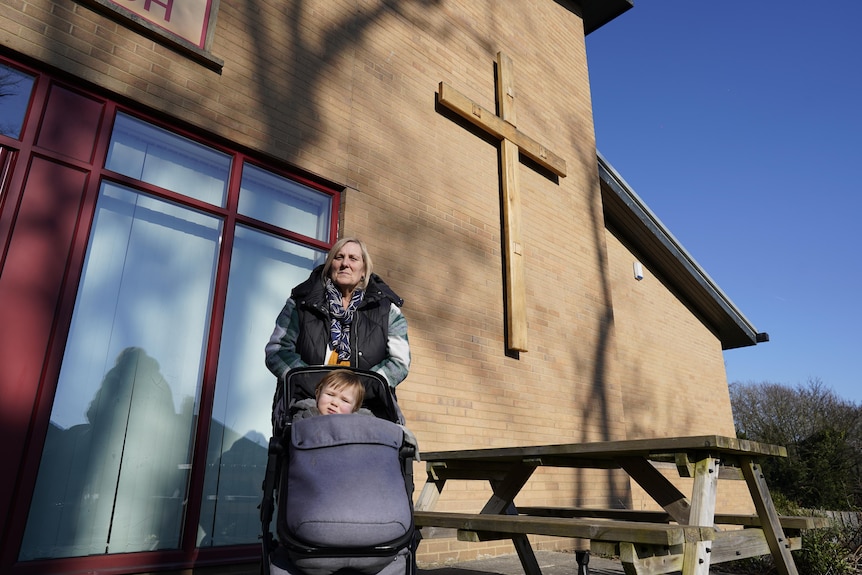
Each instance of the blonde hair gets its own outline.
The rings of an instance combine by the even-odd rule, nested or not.
[[[323,281],[330,277],[333,261],[338,252],[348,243],[355,243],[360,247],[365,272],[358,287],[364,290],[367,288],[373,269],[372,260],[365,244],[362,240],[354,237],[345,237],[335,243],[327,255],[324,264],[322,275]]]
[[[351,412],[356,412],[361,408],[365,394],[365,388],[359,376],[350,370],[342,369],[338,369],[330,372],[319,381],[315,389],[315,399],[319,400],[321,394],[324,389],[328,387],[332,388],[334,391],[351,390],[355,391],[355,402]]]

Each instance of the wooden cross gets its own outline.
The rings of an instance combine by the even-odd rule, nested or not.
[[[502,52],[497,53],[496,81],[496,99],[499,115],[485,109],[443,82],[439,84],[438,102],[500,141],[500,157],[502,178],[501,187],[502,198],[503,244],[506,284],[507,348],[512,351],[527,351],[526,293],[525,282],[524,249],[521,231],[521,217],[519,183],[517,166],[520,152],[558,177],[566,177],[565,161],[516,128],[515,95],[513,80],[513,61]]]

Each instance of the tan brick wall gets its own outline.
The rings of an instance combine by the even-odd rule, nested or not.
[[[612,233],[607,232],[608,260],[613,289],[615,328],[620,342],[617,359],[622,382],[627,433],[629,439],[675,435],[679,436],[716,434],[735,436],[729,393],[720,342],[675,296],[642,260],[644,277],[639,281],[634,278],[633,263],[641,260]],[[753,513],[754,507],[744,482],[721,482],[716,505],[719,511]],[[658,509],[658,505],[638,486],[632,483],[632,509]],[[680,478],[674,467],[662,471],[684,493],[691,494],[691,480]]]
[[[615,325],[620,341],[626,344],[619,346],[618,365],[622,375],[626,412],[627,436],[632,438],[661,436],[669,431],[676,435],[722,434],[734,436],[734,430],[728,389],[720,342],[656,276],[647,264],[643,264],[644,278],[639,281],[634,278],[633,263],[639,259],[608,232],[608,252],[613,288]]]
[[[582,21],[559,3],[545,0],[400,2],[398,14],[376,0],[309,0],[302,3],[221,1],[211,53],[225,62],[219,74],[70,0],[13,0],[0,3],[0,44],[189,125],[346,186],[342,233],[361,236],[370,246],[377,270],[405,300],[414,362],[409,378],[398,388],[399,400],[423,450],[587,441],[674,434],[733,432],[719,342],[651,275],[636,285],[631,279],[631,257],[614,238],[604,234]],[[494,110],[494,60],[501,49],[514,59],[518,127],[567,161],[568,174],[557,182],[521,164],[530,351],[515,359],[505,355],[497,147],[435,109],[437,83],[444,81],[488,109]],[[628,482],[618,473],[541,470],[521,504],[572,502],[583,506],[630,500]],[[426,540],[420,551],[436,561],[502,549]],[[451,485],[444,494],[440,509],[472,509],[486,494],[475,486]],[[425,470],[417,464],[417,482],[421,484]],[[562,543],[542,540],[549,549]]]

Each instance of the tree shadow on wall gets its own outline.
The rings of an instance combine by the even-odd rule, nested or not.
[[[252,36],[258,54],[254,73],[261,86],[286,86],[286,90],[266,92],[259,100],[269,103],[263,110],[268,117],[263,124],[273,127],[270,144],[279,150],[284,160],[297,163],[306,150],[319,144],[320,134],[325,130],[320,91],[323,82],[344,55],[364,42],[369,31],[387,15],[395,15],[422,30],[429,30],[429,21],[422,20],[421,10],[441,6],[441,0],[389,0],[357,6],[353,14],[325,29],[318,43],[302,25],[309,16],[309,2],[295,0],[284,4],[278,26],[266,21],[265,16],[253,3],[243,4],[244,16],[251,24],[251,29],[263,31]],[[604,439],[615,439],[613,424],[621,418],[610,410],[620,404],[608,395],[608,365],[612,339],[613,315],[610,283],[605,254],[599,249],[604,243],[602,226],[598,226],[592,240],[596,248],[596,260],[602,284],[597,291],[604,301],[604,315],[598,319],[596,344],[587,402],[582,413],[594,423],[589,428],[600,428]],[[417,242],[426,240],[421,236],[445,238],[451,232],[443,226],[432,230],[426,227],[434,224],[426,221],[419,227],[413,221],[386,222],[387,230],[404,237],[415,237]],[[609,470],[607,480],[609,497],[623,505],[630,500],[630,492],[618,474]],[[446,301],[426,303],[429,307],[428,318],[442,318],[447,316]],[[596,168],[597,158],[594,151],[575,161],[593,172]],[[447,281],[451,286],[470,280],[451,268]],[[460,245],[459,249],[470,250],[478,263],[488,256],[478,247]],[[599,202],[590,202],[592,222],[603,222]],[[286,42],[270,42],[265,31],[279,30]],[[275,45],[286,45],[283,53],[272,53]],[[381,118],[389,117],[385,103],[381,103]],[[484,39],[477,36],[477,42],[490,51]],[[429,93],[429,106],[435,105],[434,94]],[[573,132],[587,127],[572,123]],[[585,494],[579,491],[573,497],[579,501]],[[365,68],[370,74],[376,70]],[[588,439],[584,436],[573,441]]]

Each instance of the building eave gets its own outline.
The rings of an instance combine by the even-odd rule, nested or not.
[[[633,0],[555,0],[560,4],[573,11],[581,15],[584,22],[584,34],[587,35],[601,27],[633,7]]]
[[[768,339],[767,334],[758,332],[753,325],[674,237],[602,155],[598,153],[598,163],[604,215],[607,228],[623,241],[648,268],[691,309],[720,340],[724,350],[754,345]]]

